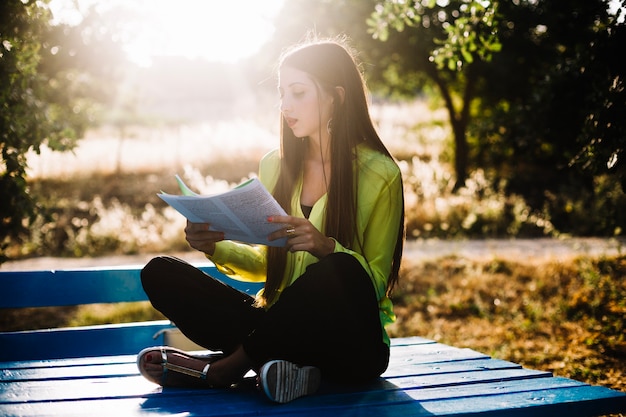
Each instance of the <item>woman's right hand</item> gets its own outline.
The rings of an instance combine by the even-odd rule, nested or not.
[[[215,243],[224,240],[224,232],[210,231],[208,223],[193,223],[188,220],[185,229],[185,237],[190,246],[195,249],[203,252],[208,255],[213,255],[215,250]]]

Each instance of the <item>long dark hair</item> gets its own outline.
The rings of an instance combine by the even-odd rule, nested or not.
[[[391,155],[376,132],[369,114],[365,83],[359,66],[344,39],[307,42],[286,51],[281,58],[279,67],[286,66],[306,72],[315,82],[317,89],[333,96],[335,103],[343,104],[334,106],[332,117],[332,137],[330,141],[331,177],[328,184],[324,231],[326,236],[331,236],[348,249],[355,244],[362,246],[356,239],[357,233],[356,198],[358,194],[356,173],[353,167],[356,146],[362,143],[392,159]],[[307,146],[306,139],[296,138],[281,116],[281,160],[280,173],[273,194],[286,211],[290,212],[291,200],[297,180],[300,176]],[[284,277],[286,261],[286,249],[270,247],[268,251],[267,276],[262,304],[271,304],[275,299]],[[404,204],[402,204],[401,218],[387,290],[389,294],[398,280],[404,237]],[[346,91],[342,101],[338,95],[336,87],[341,87]]]

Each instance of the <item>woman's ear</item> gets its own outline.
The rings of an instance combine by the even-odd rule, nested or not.
[[[339,99],[340,103],[343,104],[345,99],[345,90],[343,87],[339,86],[337,86],[336,88],[335,86],[335,91],[336,95]]]

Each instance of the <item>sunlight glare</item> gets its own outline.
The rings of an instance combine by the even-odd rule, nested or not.
[[[144,62],[152,56],[183,56],[189,58],[204,58],[211,61],[220,61],[233,62],[255,53],[264,41],[270,37],[274,30],[272,19],[279,9],[280,1],[265,1],[261,2],[254,0],[231,2],[220,0],[203,1],[191,0],[173,2],[169,0],[145,0],[137,2],[144,11],[143,24],[146,30],[139,34],[136,40],[127,46],[127,50],[132,60]]]
[[[51,0],[50,5],[56,21],[76,25],[77,6],[82,13],[93,4],[99,12],[119,5],[133,14],[132,23],[133,27],[128,29],[132,34],[124,46],[130,60],[143,66],[149,66],[153,57],[162,56],[179,56],[189,58],[202,58],[209,61],[232,62],[251,56],[269,39],[274,30],[273,19],[282,7],[284,0],[240,0],[236,2],[220,0],[179,0],[174,2],[170,0],[125,0],[103,2],[95,0]]]

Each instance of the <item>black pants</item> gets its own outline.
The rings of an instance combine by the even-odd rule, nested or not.
[[[377,298],[369,276],[353,256],[337,252],[308,267],[305,273],[283,291],[278,301],[268,311],[254,306],[254,298],[222,283],[189,264],[173,257],[156,257],[143,268],[141,275],[143,286],[153,306],[171,320],[188,338],[210,350],[221,351],[227,354],[242,345],[248,356],[259,366],[271,359],[282,359],[305,365],[320,367],[324,376],[334,379],[360,381],[380,376],[388,368],[389,348],[383,341]]]

